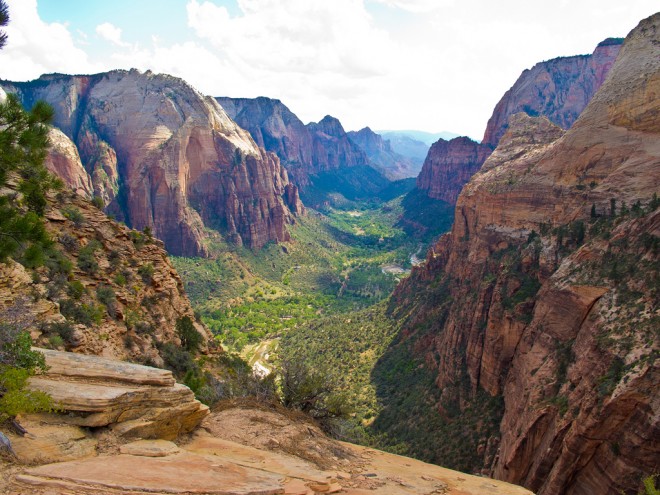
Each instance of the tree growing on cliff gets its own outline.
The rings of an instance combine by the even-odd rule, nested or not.
[[[9,23],[9,18],[8,7],[4,0],[0,0],[0,26],[5,26]],[[6,43],[7,39],[7,35],[4,31],[0,31],[0,49],[2,49]]]
[[[33,268],[44,263],[46,256],[45,252],[52,244],[44,226],[42,218],[47,204],[46,192],[60,183],[47,172],[44,163],[49,144],[47,123],[52,120],[53,109],[41,101],[29,112],[24,111],[16,95],[8,95],[0,104],[0,192],[0,263],[6,261],[11,256],[17,256],[26,267]],[[47,368],[43,355],[31,350],[32,342],[27,330],[31,323],[25,313],[26,301],[19,300],[0,311],[0,423],[12,419],[19,413],[48,410],[52,408],[51,399],[45,393],[32,391],[27,388],[27,381],[30,376]],[[8,9],[4,0],[0,0],[0,26],[6,26],[9,20]],[[4,31],[0,31],[0,49],[6,44],[7,36]]]
[[[30,336],[27,330],[32,323],[30,317],[26,315],[25,310],[26,301],[20,300],[0,312],[0,423],[10,420],[20,413],[43,411],[52,409],[52,400],[44,393],[27,389],[27,379],[36,373],[46,370],[45,358],[42,354],[31,349],[32,343]]]

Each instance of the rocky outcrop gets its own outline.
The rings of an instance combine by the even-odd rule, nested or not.
[[[89,175],[83,166],[77,149],[75,145],[66,135],[56,128],[52,128],[49,132],[50,147],[45,161],[45,165],[48,170],[64,181],[65,185],[80,195],[88,199],[92,198],[94,189]]]
[[[331,116],[327,116],[319,122],[306,125],[279,100],[261,97],[255,99],[220,97],[216,99],[229,115],[243,128],[248,130],[257,144],[267,150],[276,153],[282,164],[287,169],[293,183],[299,187],[306,203],[310,201],[316,206],[321,198],[307,194],[310,189],[325,189],[326,183],[341,181],[341,175],[360,175],[362,184],[348,184],[349,195],[369,195],[383,188],[388,182],[377,164],[370,161],[364,151],[350,139],[339,121]]]
[[[208,413],[208,408],[196,400],[192,391],[184,385],[176,383],[170,371],[96,357],[44,349],[38,349],[45,357],[48,368],[47,374],[31,377],[29,388],[48,393],[61,412],[53,414],[42,414],[38,416],[41,422],[91,428],[108,427],[119,436],[130,437],[172,439],[195,428]]]
[[[522,111],[532,116],[544,115],[552,122],[565,129],[570,128],[605,80],[620,50],[623,40],[618,38],[609,38],[600,43],[591,55],[583,55],[568,57],[562,57],[538,63],[531,69],[525,70],[518,79],[497,104],[488,122],[482,143],[495,147],[507,129],[509,117]]]
[[[441,139],[431,146],[421,171],[417,178],[416,187],[430,198],[444,201],[454,205],[462,188],[481,167],[492,151],[490,146],[478,143],[467,137],[459,137],[448,141]]]
[[[208,408],[196,400],[191,390],[184,386],[176,383],[170,371],[78,354],[34,348],[44,355],[48,371],[29,380],[28,388],[49,393],[58,410],[52,413],[24,414],[17,418],[26,433],[20,434],[8,428],[7,433],[18,462],[31,464],[58,463],[96,456],[107,451],[110,444],[120,443],[132,438],[173,439],[194,429],[209,412]]]
[[[380,167],[391,180],[396,180],[418,176],[420,168],[414,161],[395,152],[392,148],[389,140],[383,139],[382,136],[372,131],[368,126],[358,131],[354,131],[348,132],[349,138],[363,150],[370,161]]]
[[[503,398],[504,408],[499,439],[483,439],[478,452],[497,477],[524,485],[540,494],[636,493],[642,478],[657,471],[660,398],[657,391],[660,369],[653,357],[660,349],[657,332],[658,304],[657,287],[660,214],[654,194],[660,181],[660,129],[657,122],[660,71],[659,14],[641,22],[627,38],[606,81],[567,133],[547,120],[516,114],[494,152],[459,195],[452,232],[440,239],[429,254],[426,265],[417,269],[396,291],[392,311],[407,319],[404,335],[435,375],[440,411],[465,409],[483,392]]]
[[[307,495],[334,493],[357,495],[374,492],[395,495],[434,493],[473,495],[484,493],[518,495],[530,495],[529,491],[517,486],[461,473],[407,458],[331,440],[314,424],[278,411],[234,407],[209,415],[188,441],[172,442],[161,440],[140,440],[120,445],[116,452],[99,456],[24,468],[13,474],[3,493],[14,495],[25,493],[40,495],[66,493],[107,495],[119,493],[144,494],[198,493],[223,495],[272,494]]]
[[[83,163],[92,180],[95,194],[104,200],[107,211],[136,229],[148,227],[164,242],[169,252],[182,255],[203,255],[207,253],[204,228],[216,228],[237,243],[257,249],[269,241],[283,241],[289,238],[286,228],[292,217],[282,198],[289,178],[276,157],[259,148],[247,132],[237,126],[212,98],[206,98],[183,81],[169,76],[132,71],[117,71],[91,76],[49,75],[28,83],[2,83],[6,91],[18,93],[27,108],[40,98],[55,107],[55,125],[77,144]]]
[[[88,201],[69,190],[50,195],[45,216],[45,227],[55,242],[54,249],[59,253],[48,265],[32,273],[14,260],[0,265],[0,308],[4,318],[14,310],[27,318],[26,323],[38,344],[117,359],[128,359],[163,365],[163,346],[181,344],[175,328],[178,320],[189,316],[205,342],[211,338],[207,330],[196,321],[181,279],[167,257],[162,242],[143,233],[133,231],[111,219]]]
[[[450,141],[440,140],[431,147],[417,181],[417,188],[432,198],[455,204],[461,189],[480,168],[503,136],[509,125],[509,120],[514,114],[523,112],[531,116],[544,116],[563,129],[569,129],[605,80],[619,52],[622,39],[607,39],[599,44],[591,55],[558,58],[536,64],[532,69],[524,71],[510,90],[508,90],[496,106],[488,123],[482,142],[478,143],[466,137],[457,138]]]

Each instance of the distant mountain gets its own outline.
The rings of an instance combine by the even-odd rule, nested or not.
[[[372,197],[389,184],[389,180],[379,166],[371,161],[363,149],[350,139],[340,122],[335,117],[327,116],[317,123],[305,124],[279,100],[264,97],[246,98],[216,97],[218,102],[235,122],[250,133],[259,146],[278,155],[282,164],[290,174],[293,183],[299,187],[302,199],[311,206],[320,206],[331,198],[334,193],[339,193],[351,200]]]
[[[402,155],[394,151],[389,140],[385,139],[380,135],[372,131],[369,127],[366,127],[359,131],[352,131],[348,132],[348,137],[364,151],[371,162],[383,169],[387,177],[393,180],[397,180],[416,177],[421,169],[421,163],[417,160]]]
[[[449,140],[459,136],[459,134],[447,131],[437,133],[433,133],[416,130],[378,130],[380,131],[375,131],[386,139],[391,139],[397,137],[407,137],[416,141],[419,141],[429,146],[439,139]]]

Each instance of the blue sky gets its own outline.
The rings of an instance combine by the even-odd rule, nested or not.
[[[539,61],[560,56],[589,53],[607,36],[625,36],[639,21],[657,11],[657,0],[551,0],[112,0],[8,0],[12,21],[7,28],[9,43],[0,54],[0,78],[27,81],[47,72],[92,73],[118,68],[148,70],[180,76],[206,95],[247,97],[268,96],[280,99],[305,122],[318,121],[328,113],[339,118],[346,128],[400,129],[411,128],[435,132],[446,130],[480,139],[496,102],[523,71]]]

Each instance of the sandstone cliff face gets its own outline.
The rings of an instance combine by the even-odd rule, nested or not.
[[[119,224],[75,193],[68,191],[52,196],[45,216],[47,229],[63,259],[51,268],[41,267],[33,276],[21,265],[12,261],[0,265],[0,310],[15,309],[27,317],[33,338],[38,345],[113,358],[163,365],[163,346],[169,343],[176,345],[181,344],[175,328],[177,320],[188,315],[194,322],[194,315],[180,278],[168,259],[161,242]],[[211,337],[205,328],[195,323],[205,342]]]
[[[599,44],[592,55],[563,57],[539,63],[529,70],[524,71],[513,86],[497,104],[489,121],[482,142],[477,143],[465,137],[449,141],[439,140],[430,150],[417,181],[417,188],[432,198],[455,204],[461,190],[473,174],[479,170],[508,128],[511,116],[522,111],[532,116],[544,116],[557,125],[565,129],[569,129],[605,80],[619,52],[622,40],[608,39]]]
[[[49,139],[51,146],[45,161],[45,165],[49,171],[63,180],[66,186],[73,190],[78,194],[90,200],[93,194],[93,188],[90,177],[83,166],[77,149],[75,145],[66,135],[56,128],[52,128],[49,133]]]
[[[416,187],[420,190],[425,192],[431,198],[444,201],[451,204],[455,204],[461,189],[480,168],[492,151],[492,147],[478,143],[467,137],[459,137],[448,141],[441,139],[432,145],[417,179]]]
[[[657,471],[660,398],[657,391],[660,370],[654,357],[660,348],[656,327],[660,316],[657,295],[659,216],[657,201],[652,199],[660,183],[660,130],[658,123],[660,81],[659,14],[641,22],[628,36],[609,77],[567,133],[545,120],[516,115],[495,151],[458,197],[453,231],[439,240],[427,259],[395,293],[393,311],[408,319],[405,335],[413,341],[425,364],[435,371],[441,411],[452,405],[465,408],[480,390],[503,397],[505,407],[500,430],[501,442],[482,440],[493,449],[479,450],[496,477],[523,484],[539,494],[636,493],[642,477]]]
[[[516,113],[525,112],[532,116],[543,115],[560,127],[568,130],[575,121],[605,80],[621,48],[622,39],[607,39],[599,44],[591,55],[562,57],[538,63],[531,69],[524,71],[512,87],[497,104],[489,121],[482,142],[495,147],[507,129],[509,117]]]
[[[254,99],[219,97],[215,99],[224,107],[229,116],[250,133],[258,145],[277,154],[283,166],[287,169],[292,181],[301,191],[306,202],[310,200],[316,204],[320,198],[305,195],[314,185],[322,189],[338,175],[354,173],[362,178],[362,184],[352,184],[347,189],[358,194],[370,194],[375,190],[379,190],[388,183],[378,166],[370,161],[364,151],[350,139],[339,121],[331,116],[327,116],[319,122],[306,125],[282,103],[278,100],[262,97]]]
[[[352,131],[348,133],[349,138],[365,152],[369,160],[380,167],[390,180],[396,180],[413,177],[417,176],[421,168],[412,160],[395,152],[392,148],[389,140],[385,139],[380,135],[374,132],[368,127],[357,131]]]
[[[259,146],[276,154],[287,171],[292,181],[299,187],[303,188],[309,184],[309,175],[315,172],[312,135],[302,121],[279,100],[263,97],[253,99],[243,98],[217,97],[217,101],[227,113],[239,126],[248,131]]]
[[[267,242],[288,240],[286,225],[293,218],[282,198],[289,178],[275,156],[258,148],[248,133],[237,126],[213,99],[204,97],[180,79],[132,70],[85,76],[50,75],[29,83],[2,83],[7,91],[17,92],[28,108],[35,100],[42,99],[52,104],[56,112],[55,124],[77,144],[84,165],[92,180],[95,194],[104,199],[108,211],[138,230],[149,226],[173,254],[206,255],[204,227],[216,228],[238,243],[257,249]]]

